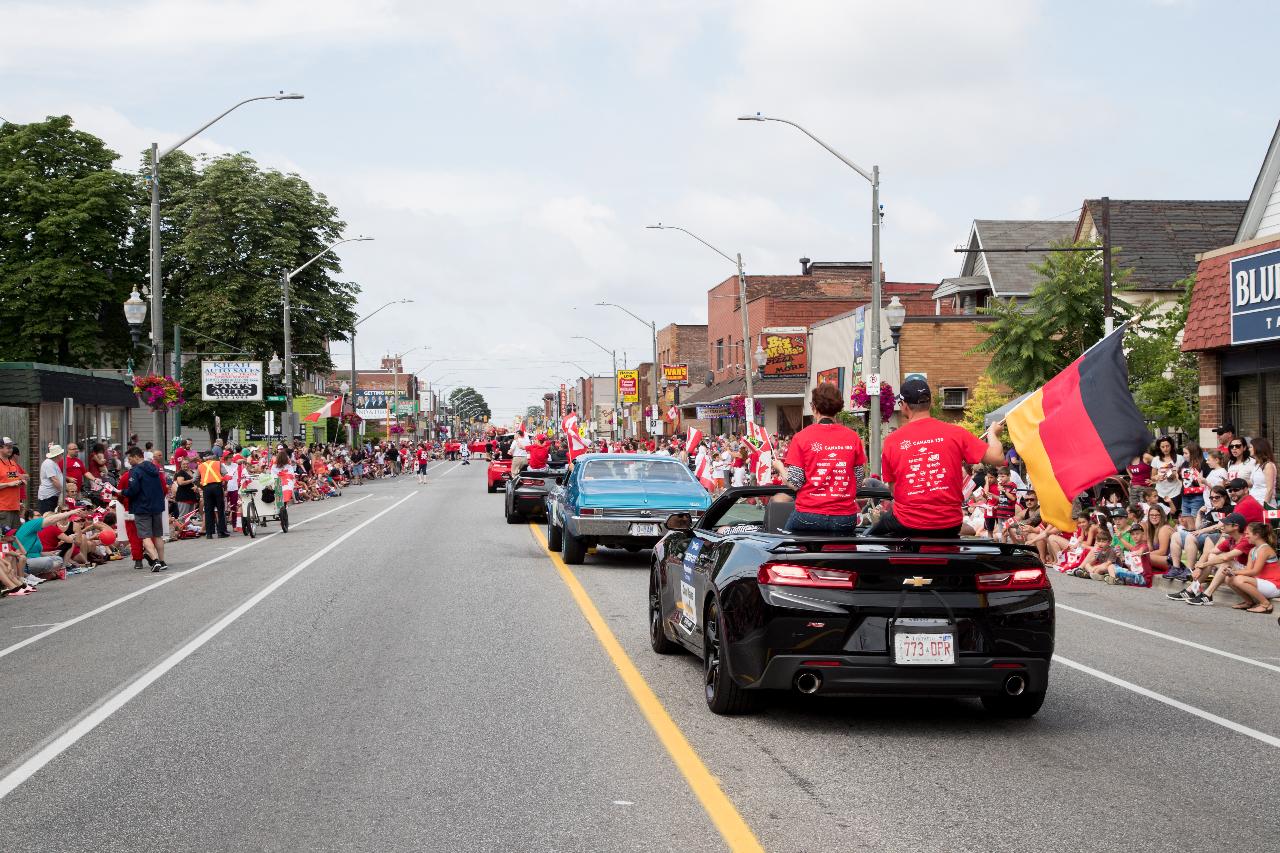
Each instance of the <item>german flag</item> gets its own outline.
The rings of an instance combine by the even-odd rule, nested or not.
[[[1151,436],[1129,391],[1127,364],[1122,348],[1125,326],[1119,327],[1010,412],[1005,420],[1015,447],[1025,463],[1040,504],[1042,519],[1063,531],[1076,529],[1071,517],[1071,498],[1124,468],[1151,443]]]

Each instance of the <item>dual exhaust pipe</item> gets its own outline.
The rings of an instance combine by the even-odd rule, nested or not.
[[[821,689],[823,682],[821,675],[811,671],[802,671],[795,676],[793,683],[795,689],[800,693],[806,695],[811,695],[816,693]],[[1027,683],[1025,677],[1019,674],[1009,675],[1003,684],[1003,690],[1006,695],[1013,697],[1022,695],[1027,690]]]

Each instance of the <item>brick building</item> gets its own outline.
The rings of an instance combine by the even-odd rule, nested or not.
[[[745,424],[738,418],[729,417],[726,408],[734,398],[745,395],[744,362],[748,360],[755,372],[754,352],[761,341],[761,331],[768,328],[809,328],[813,323],[850,310],[867,300],[870,290],[871,267],[869,262],[842,262],[816,263],[802,257],[800,275],[747,275],[748,336],[744,346],[737,277],[729,277],[708,291],[707,349],[711,384],[681,399],[681,414],[686,421],[698,419],[700,414],[711,418],[710,432],[744,432]],[[803,426],[803,402],[808,376],[753,376],[758,421],[772,431],[789,434]]]
[[[1213,430],[1224,423],[1235,425],[1238,435],[1267,438],[1275,447],[1280,439],[1280,125],[1274,134],[1231,244],[1199,254],[1192,300],[1183,336],[1182,350],[1197,353],[1200,377],[1200,442],[1206,448],[1219,444]]]
[[[659,364],[668,365],[687,364],[689,386],[664,385],[662,389],[663,412],[680,402],[681,396],[689,396],[692,391],[706,387],[706,375],[710,365],[707,338],[708,325],[702,324],[671,324],[657,331]],[[687,421],[676,424],[663,416],[663,433],[667,435],[693,427],[708,431],[708,424],[704,421]]]

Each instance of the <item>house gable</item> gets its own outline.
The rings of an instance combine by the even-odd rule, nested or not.
[[[1263,237],[1280,234],[1280,125],[1278,123],[1252,191],[1242,220],[1235,236],[1234,243],[1241,243]]]

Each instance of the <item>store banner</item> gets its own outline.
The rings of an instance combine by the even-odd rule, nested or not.
[[[261,361],[201,361],[201,399],[211,402],[239,402],[263,400],[263,365]]]
[[[855,309],[854,322],[854,340],[853,363],[854,375],[859,377],[863,374],[862,366],[864,351],[864,340],[866,328],[866,306]]]
[[[808,372],[807,347],[808,341],[807,330],[800,328],[766,329],[761,332],[760,345],[764,351],[766,360],[762,371],[765,376],[806,376]]]
[[[617,387],[621,403],[626,404],[636,403],[640,400],[638,386],[639,380],[639,370],[618,370],[617,375]]]
[[[387,419],[389,409],[393,419],[397,412],[404,414],[411,413],[413,409],[413,402],[402,396],[398,398],[390,390],[378,390],[360,390],[355,393],[355,404],[357,413],[363,420],[382,421]]]
[[[696,420],[702,420],[729,418],[733,417],[732,408],[732,404],[728,402],[722,403],[702,404],[696,405]]]
[[[1280,339],[1280,248],[1253,255],[1230,260],[1230,287],[1232,344],[1241,344]]]
[[[664,382],[668,385],[688,386],[690,384],[689,379],[689,367],[687,363],[679,364],[662,364]]]

